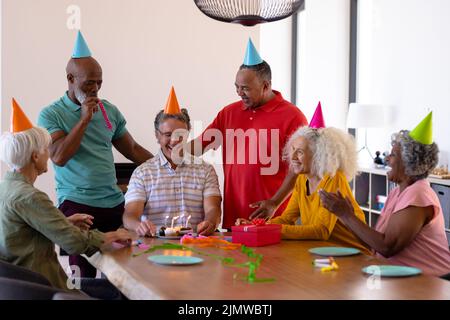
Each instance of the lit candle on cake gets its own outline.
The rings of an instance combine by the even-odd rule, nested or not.
[[[185,227],[188,228],[189,220],[191,219],[191,215],[190,214],[186,220],[186,222]]]
[[[174,221],[178,219],[179,217],[180,216],[176,216],[172,218],[171,228],[173,229]]]
[[[165,218],[164,225],[165,226],[167,227],[167,223],[169,218],[169,216],[168,214]]]
[[[185,214],[181,214],[180,217],[179,223],[182,228],[183,225],[183,221],[185,216],[183,215]]]

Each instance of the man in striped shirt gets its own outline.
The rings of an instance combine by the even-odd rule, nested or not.
[[[185,225],[189,222],[193,228],[201,235],[209,235],[213,233],[220,222],[221,212],[221,197],[217,175],[212,165],[206,163],[198,158],[195,159],[181,156],[178,162],[173,155],[178,152],[176,146],[181,147],[182,138],[173,132],[181,130],[188,132],[191,128],[189,116],[186,109],[182,109],[179,113],[171,114],[166,113],[166,111],[161,111],[157,116],[154,123],[156,137],[161,148],[158,154],[138,167],[133,173],[129,183],[128,190],[125,196],[125,212],[123,218],[124,224],[127,229],[134,230],[141,236],[154,236],[159,226],[170,226],[174,217],[178,217],[174,226]]]

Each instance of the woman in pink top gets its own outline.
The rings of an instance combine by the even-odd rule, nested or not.
[[[348,199],[344,199],[340,194],[321,192],[321,199],[325,207],[339,217],[359,238],[373,249],[377,254],[386,258],[393,264],[409,266],[420,268],[426,275],[442,276],[450,273],[450,253],[444,229],[444,220],[439,200],[426,178],[438,163],[438,148],[435,143],[425,144],[416,141],[409,135],[409,131],[404,130],[393,135],[391,155],[386,159],[391,169],[387,174],[389,181],[395,182],[398,186],[389,195],[375,229],[370,228],[354,217],[353,208]]]

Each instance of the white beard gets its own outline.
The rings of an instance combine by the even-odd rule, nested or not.
[[[74,93],[76,98],[81,105],[83,104],[87,97],[87,96],[84,92],[76,90],[74,90]]]

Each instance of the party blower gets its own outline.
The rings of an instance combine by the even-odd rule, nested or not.
[[[108,130],[112,130],[112,125],[109,119],[106,111],[104,106],[102,102],[100,101],[98,105],[102,113],[105,123],[105,125]]]

